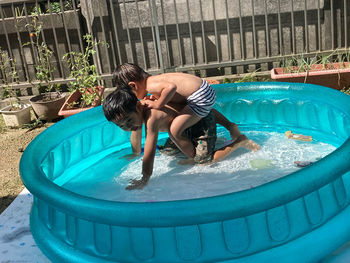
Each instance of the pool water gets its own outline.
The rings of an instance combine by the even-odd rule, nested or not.
[[[287,139],[284,134],[274,132],[250,131],[245,133],[249,138],[257,142],[261,147],[260,151],[254,152],[241,148],[234,152],[226,159],[218,163],[204,166],[203,165],[185,166],[177,164],[179,159],[184,158],[181,154],[177,156],[165,156],[157,152],[155,160],[153,174],[147,186],[141,190],[126,191],[125,188],[130,180],[141,177],[142,156],[132,160],[116,157],[129,154],[131,150],[123,150],[108,156],[98,163],[73,176],[70,176],[71,180],[64,183],[63,187],[79,194],[100,199],[127,202],[151,202],[190,199],[213,196],[245,190],[264,184],[282,177],[299,169],[293,161],[309,161],[314,162],[334,151],[336,147],[326,143],[314,141],[310,142],[304,142]],[[223,146],[230,135],[224,131],[219,129],[217,147]]]

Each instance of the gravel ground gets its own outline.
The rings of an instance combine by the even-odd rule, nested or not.
[[[23,151],[32,140],[40,133],[50,125],[46,125],[43,127],[37,128],[31,131],[27,129],[13,129],[5,128],[5,127],[1,114],[0,117],[0,213],[12,202],[21,191],[24,187],[21,181],[19,174],[19,162]]]

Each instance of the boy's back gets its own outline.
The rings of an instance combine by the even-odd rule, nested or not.
[[[147,90],[153,95],[158,98],[161,94],[157,92],[160,85],[164,85],[164,83],[171,83],[175,84],[176,88],[176,92],[174,96],[170,102],[185,104],[188,97],[192,94],[199,89],[203,82],[201,78],[190,74],[182,73],[163,73],[165,74],[156,75],[148,77],[146,81]]]

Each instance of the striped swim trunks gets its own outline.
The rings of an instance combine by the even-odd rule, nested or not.
[[[187,104],[194,113],[198,116],[202,118],[208,115],[209,113],[216,101],[216,94],[214,90],[207,81],[203,80],[201,87],[187,98]]]

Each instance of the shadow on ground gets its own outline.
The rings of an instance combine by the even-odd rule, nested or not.
[[[12,203],[17,196],[12,195],[8,195],[8,196],[1,197],[0,200],[0,215],[10,204],[11,203]]]

